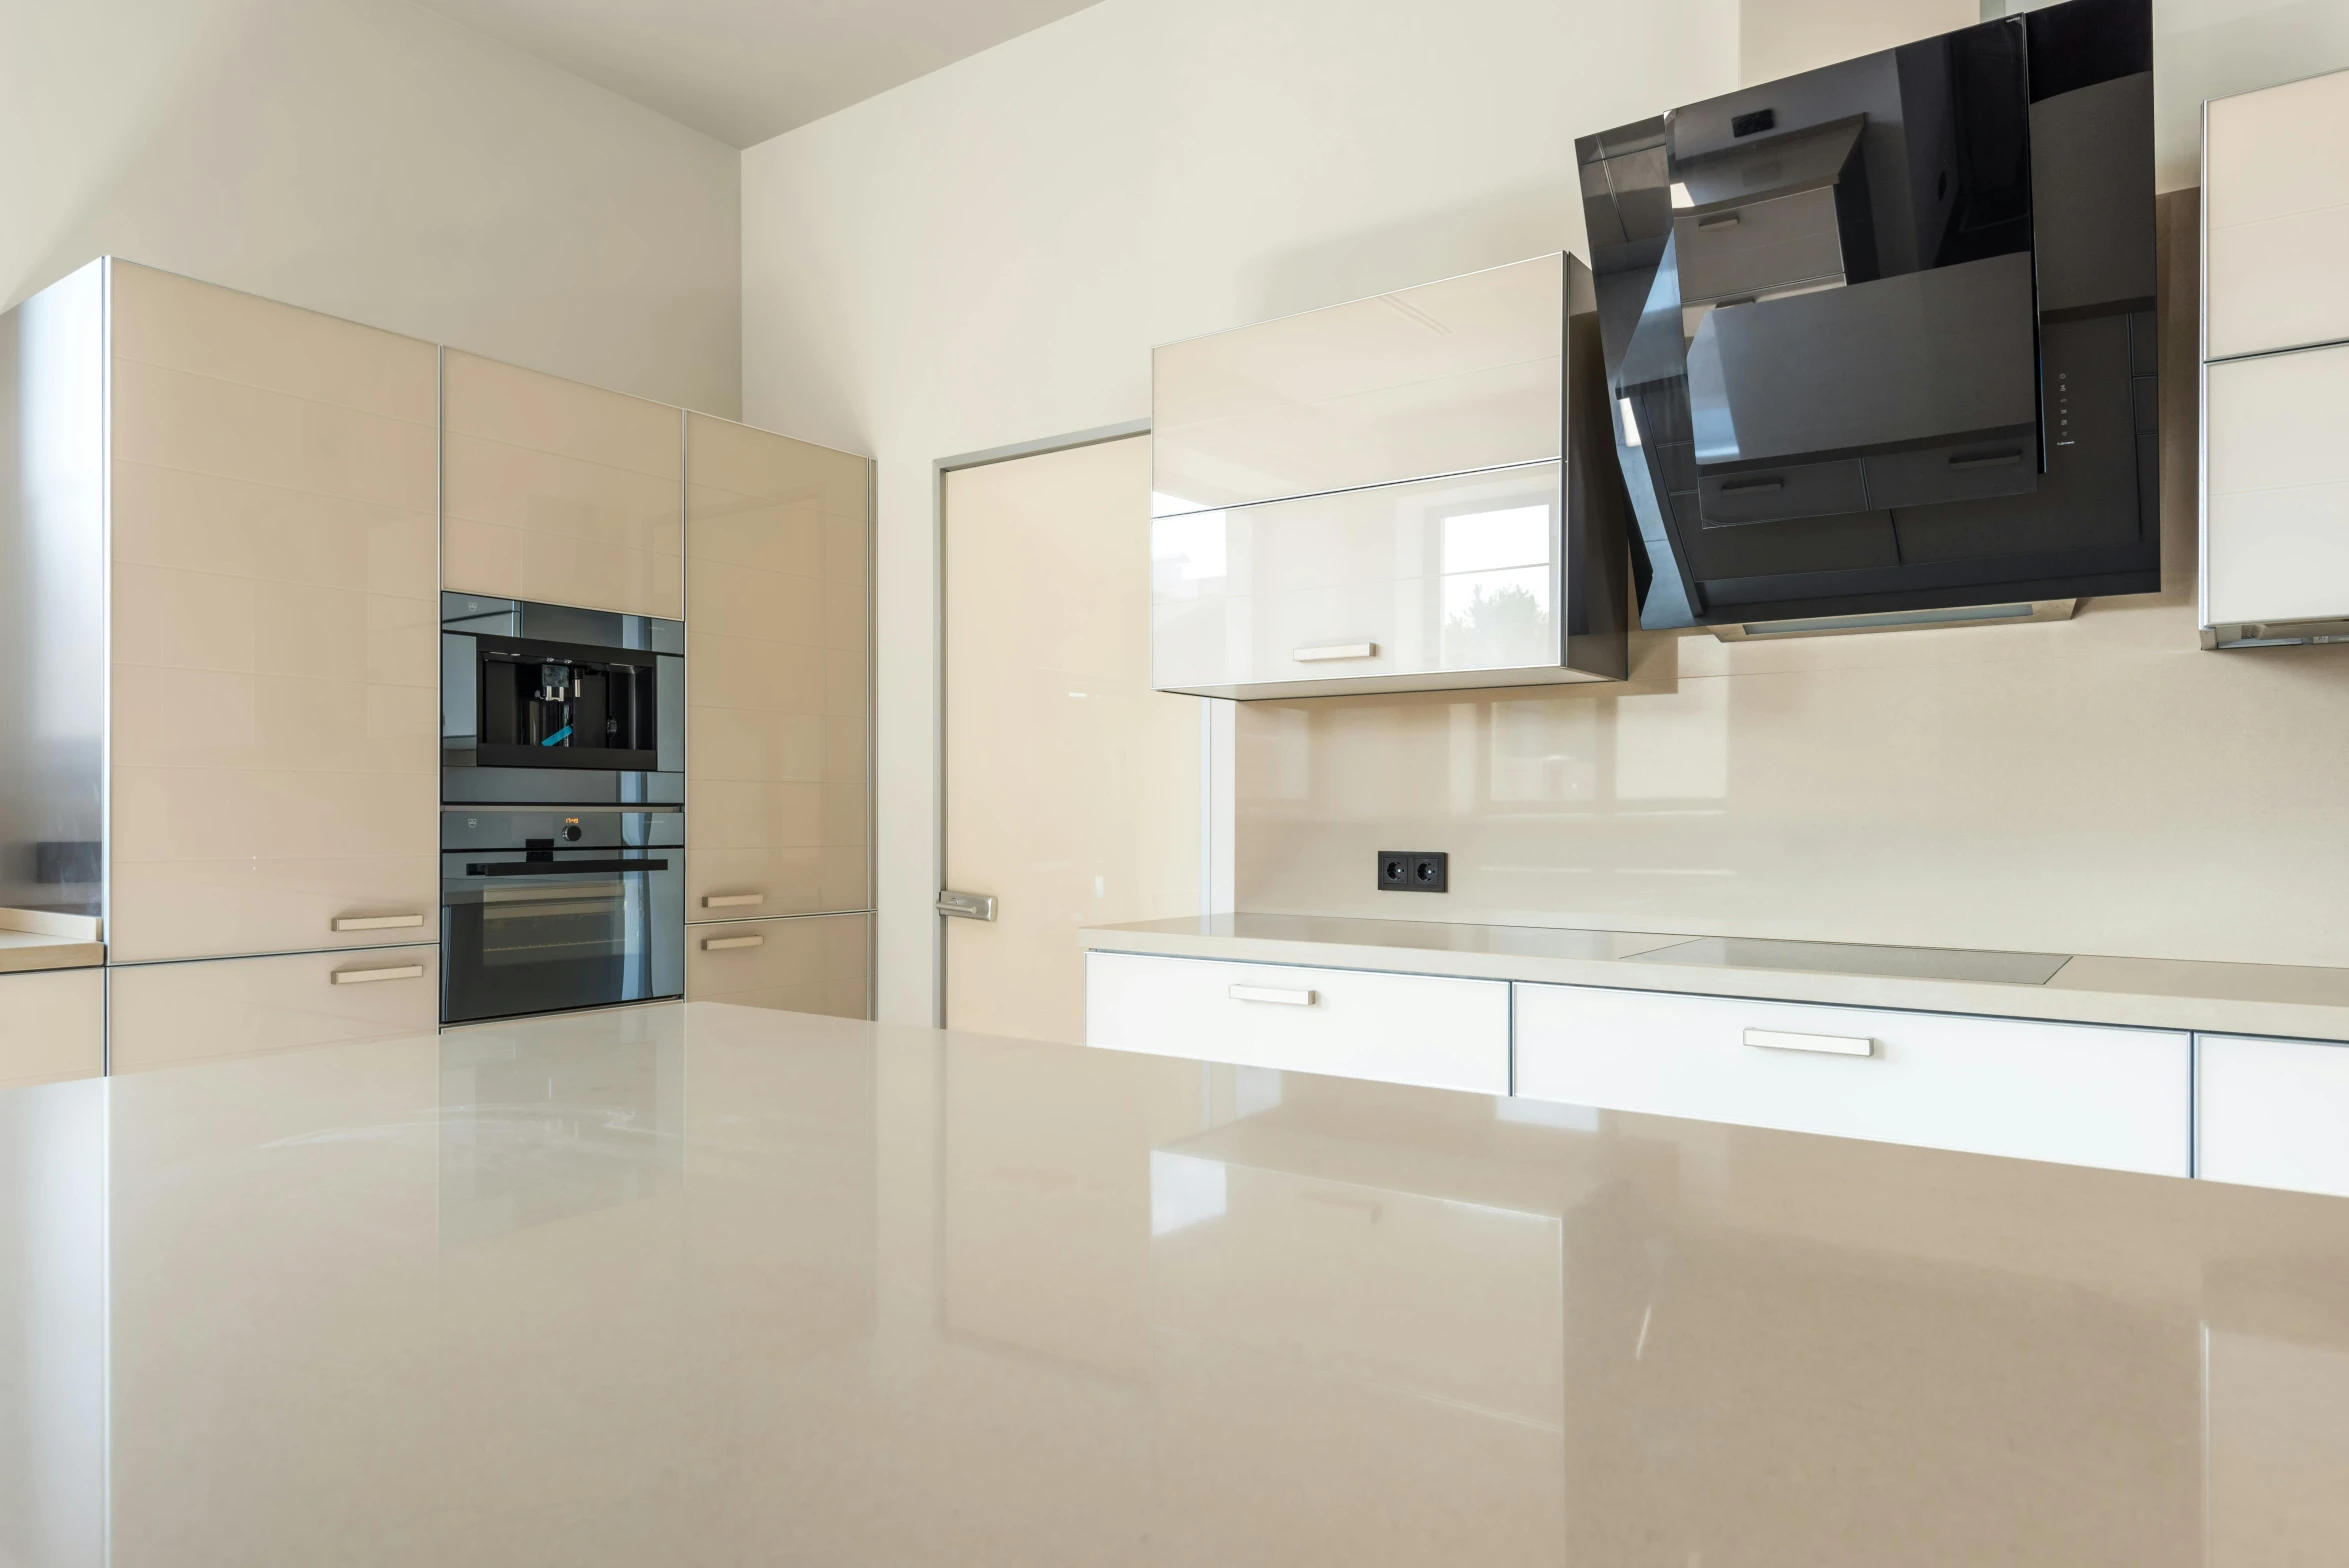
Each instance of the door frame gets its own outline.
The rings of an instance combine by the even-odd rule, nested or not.
[[[933,564],[932,621],[935,656],[933,675],[933,754],[935,758],[932,902],[945,887],[948,834],[948,696],[946,486],[950,473],[1144,436],[1151,432],[1151,421],[1145,418],[935,459],[931,483]],[[933,1026],[947,1027],[945,915],[932,911],[931,939]]]

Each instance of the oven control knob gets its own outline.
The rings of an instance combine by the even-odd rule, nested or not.
[[[566,841],[575,842],[582,837],[582,829],[578,823],[573,822],[565,825],[562,831],[562,836]]]

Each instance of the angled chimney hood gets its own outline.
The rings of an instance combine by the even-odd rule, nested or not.
[[[1637,520],[1642,625],[1766,627],[1775,622],[1909,624],[1940,610],[2158,589],[2150,15],[2148,0],[2074,0],[1692,105],[1577,141],[1620,458]]]

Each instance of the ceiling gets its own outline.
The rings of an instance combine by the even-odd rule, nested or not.
[[[739,148],[759,142],[1084,8],[1094,0],[419,0],[431,9]]]

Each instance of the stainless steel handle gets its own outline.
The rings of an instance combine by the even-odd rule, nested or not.
[[[1311,989],[1293,989],[1234,984],[1227,989],[1230,999],[1244,1002],[1299,1006],[1313,1006],[1318,994]]]
[[[1876,1040],[1866,1037],[1849,1037],[1748,1028],[1743,1031],[1743,1043],[1750,1047],[1867,1057],[1874,1056]]]
[[[762,935],[741,935],[739,936],[704,938],[701,944],[703,951],[717,951],[762,946],[766,938]]]
[[[1378,644],[1371,642],[1352,643],[1310,646],[1294,648],[1292,656],[1296,662],[1318,662],[1369,659],[1377,656]]]
[[[331,924],[331,930],[340,932],[419,927],[424,924],[424,916],[420,913],[356,917],[336,917]]]
[[[346,985],[419,978],[426,973],[423,963],[363,969],[348,969],[336,971],[330,976],[334,985]]]
[[[746,893],[742,894],[708,895],[701,900],[704,908],[724,908],[754,906],[764,903],[764,895],[759,893]]]
[[[993,922],[997,917],[997,901],[994,896],[948,890],[940,892],[935,907],[939,915]]]

